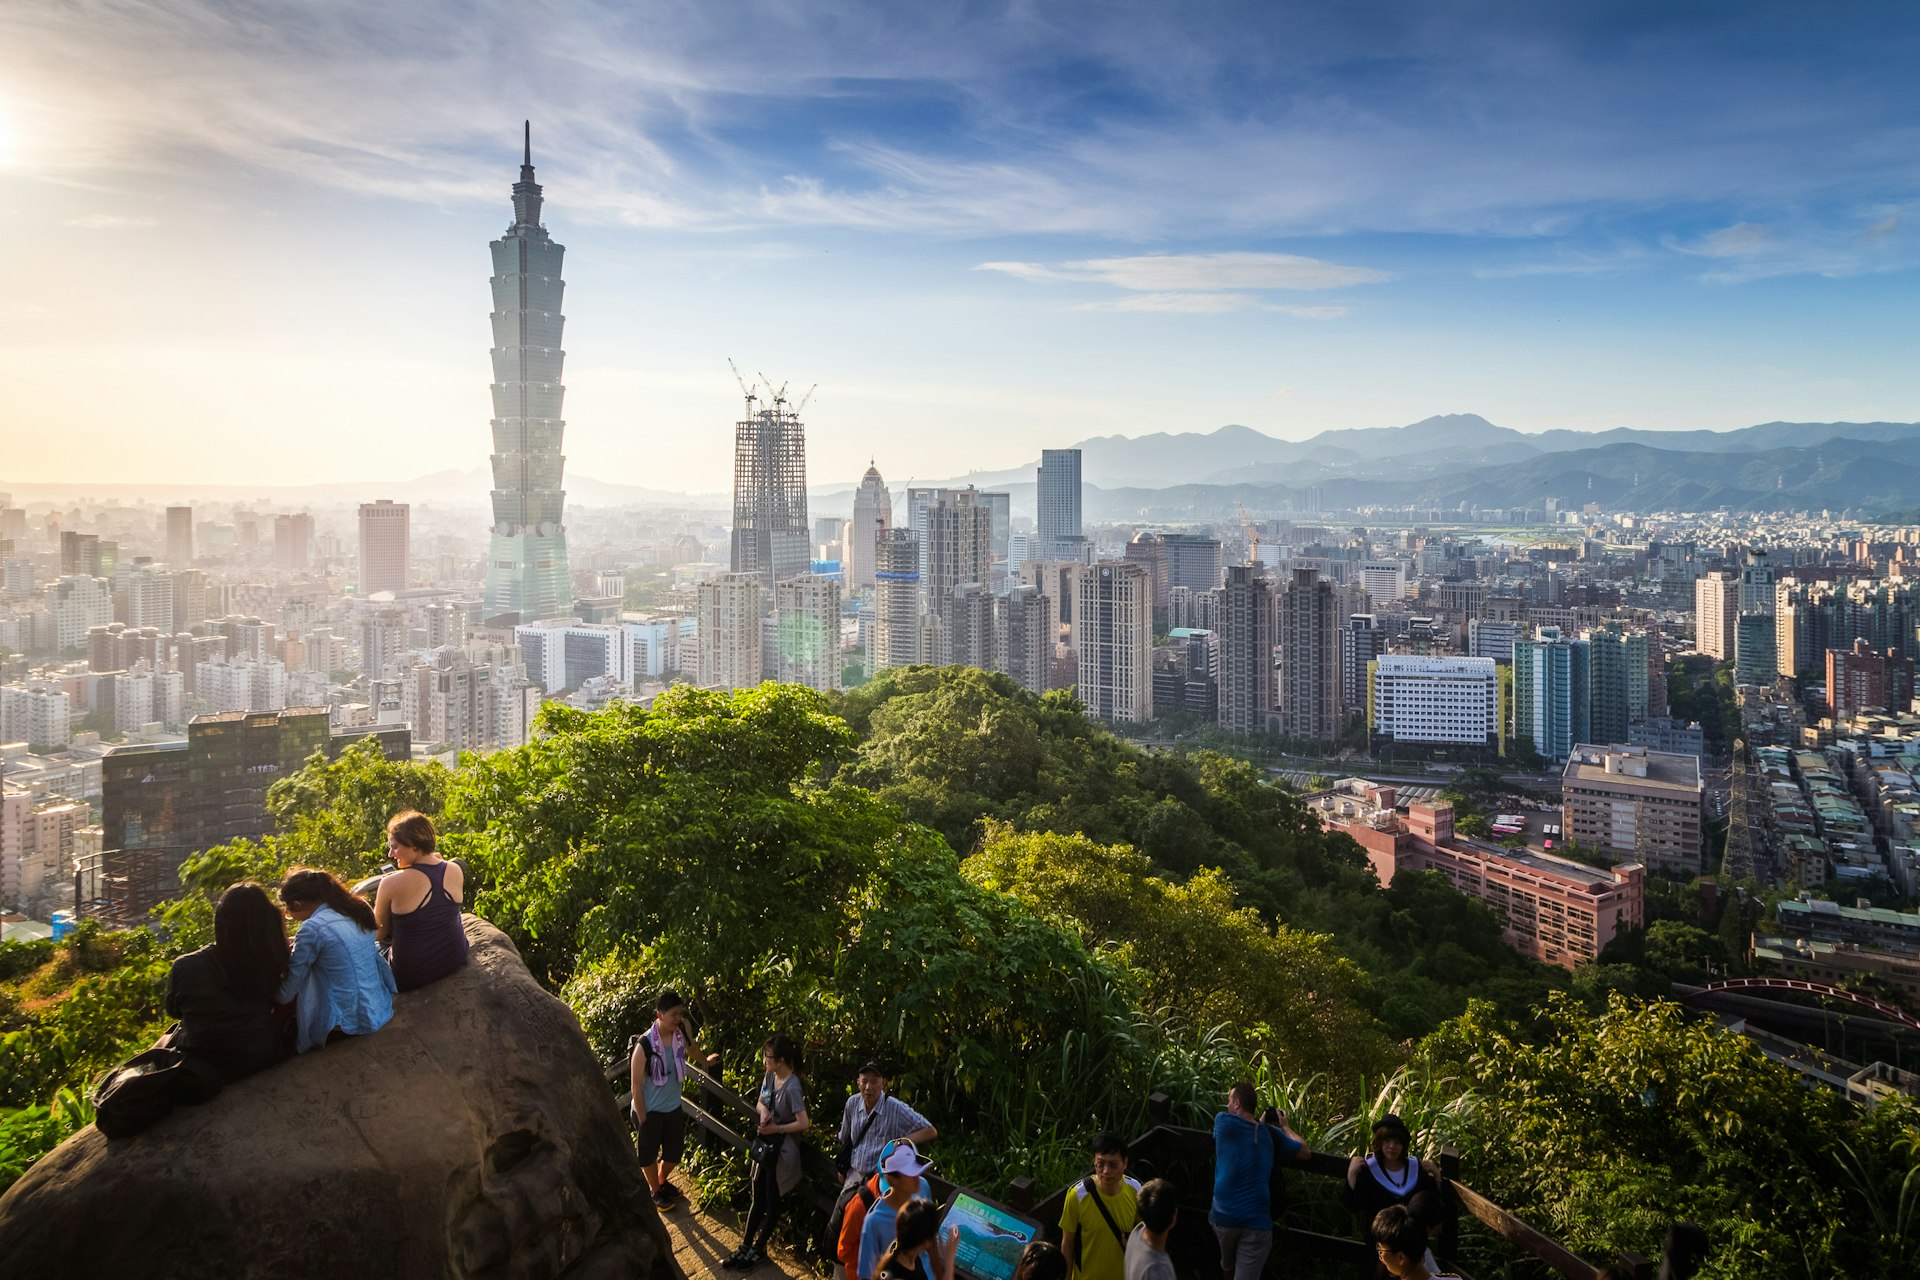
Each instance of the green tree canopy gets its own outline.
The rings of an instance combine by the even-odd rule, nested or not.
[[[1378,1022],[1365,1011],[1374,993],[1364,971],[1338,954],[1326,937],[1263,922],[1255,911],[1239,907],[1231,883],[1215,870],[1202,870],[1179,885],[1159,878],[1149,858],[1125,846],[1102,846],[1084,837],[1042,833],[1018,834],[1005,824],[990,824],[981,850],[964,863],[969,880],[1012,895],[1034,909],[1073,927],[1089,945],[1114,944],[1128,963],[1146,976],[1146,996],[1152,1009],[1170,1011],[1206,1027],[1220,1026],[1250,1050],[1265,1050],[1289,1072],[1324,1070],[1343,1080],[1388,1070],[1393,1052]]]

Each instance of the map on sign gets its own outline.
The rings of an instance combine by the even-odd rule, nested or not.
[[[1036,1228],[1031,1224],[986,1204],[963,1192],[957,1196],[944,1218],[944,1224],[959,1229],[959,1242],[955,1266],[957,1271],[975,1280],[1011,1280],[1017,1262],[1026,1245],[1035,1238]]]

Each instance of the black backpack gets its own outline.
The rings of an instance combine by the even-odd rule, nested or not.
[[[96,1084],[92,1094],[96,1127],[110,1140],[141,1133],[180,1105],[200,1105],[217,1095],[225,1084],[221,1073],[205,1060],[172,1046],[170,1037],[105,1074]]]

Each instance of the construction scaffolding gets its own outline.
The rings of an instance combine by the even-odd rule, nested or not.
[[[785,384],[776,390],[763,374],[760,383],[749,385],[734,368],[745,402],[745,416],[735,424],[734,508],[730,560],[731,571],[760,574],[766,587],[808,571],[812,561],[812,534],[808,516],[804,425],[799,415],[812,395],[811,389],[796,405],[787,399]]]

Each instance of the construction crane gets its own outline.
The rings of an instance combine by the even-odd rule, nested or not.
[[[727,361],[746,400],[750,406],[757,398],[754,392],[744,378],[732,360],[728,357]]]
[[[799,417],[806,407],[817,388],[817,383],[811,386],[792,411],[795,417]]]
[[[1250,545],[1248,563],[1258,566],[1259,562],[1258,550],[1259,542],[1258,530],[1244,504],[1236,502],[1237,511]]]
[[[772,402],[776,404],[784,404],[786,387],[784,383],[777,391],[773,389],[770,379],[762,372],[760,376],[762,385],[767,389],[771,397]]]

